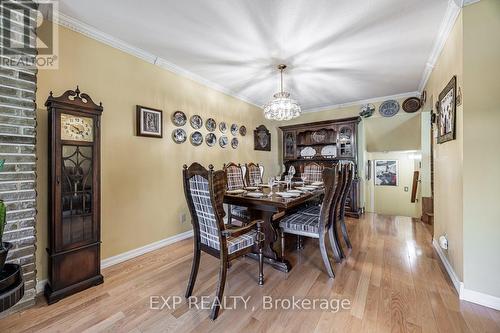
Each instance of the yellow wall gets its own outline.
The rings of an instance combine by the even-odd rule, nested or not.
[[[456,140],[437,145],[435,140],[436,126],[434,126],[434,216],[434,239],[446,233],[449,241],[449,247],[446,254],[452,266],[459,277],[463,279],[463,218],[462,214],[463,202],[463,186],[462,176],[463,154],[463,105],[457,107],[456,132]],[[432,103],[436,102],[440,93],[451,79],[453,75],[457,75],[457,86],[463,87],[463,43],[462,14],[460,14],[453,27],[425,88],[428,95],[426,109],[433,108]]]
[[[411,196],[413,176],[414,171],[419,171],[419,160],[410,158],[421,153],[417,151],[413,152],[400,152],[394,151],[392,152],[373,152],[367,154],[367,160],[372,160],[372,170],[371,179],[366,182],[366,196],[365,200],[366,204],[366,211],[385,215],[404,216],[408,216],[416,218],[420,218],[421,214],[421,204],[420,187],[417,187],[417,201],[411,204]],[[398,186],[375,186],[375,160],[398,160]],[[407,191],[404,190],[407,186]]]
[[[102,259],[107,258],[174,235],[190,229],[189,217],[184,225],[180,224],[179,215],[187,212],[181,181],[182,164],[197,161],[206,166],[211,162],[218,169],[227,161],[244,162],[254,161],[263,163],[267,173],[277,173],[277,137],[272,125],[264,121],[261,109],[218,92],[67,29],[60,27],[59,70],[40,70],[38,74],[37,105],[38,128],[37,137],[38,163],[37,267],[39,280],[47,277],[47,258],[45,250],[47,242],[47,112],[43,105],[50,91],[58,95],[79,85],[82,92],[88,93],[96,102],[102,101],[104,108],[102,119]],[[194,147],[189,142],[179,145],[172,142],[171,133],[174,128],[169,118],[173,110],[182,110],[188,115],[199,114],[204,118],[213,117],[217,122],[224,121],[246,126],[248,131],[245,137],[239,136],[240,144],[238,149],[202,146]],[[135,137],[135,108],[137,104],[164,110],[164,139]],[[257,152],[253,150],[253,130],[264,122],[273,133],[272,152]],[[192,130],[186,124],[185,128],[189,134]]]
[[[464,280],[465,288],[500,297],[500,284],[497,277],[500,276],[500,241],[500,178],[499,174],[500,166],[500,44],[500,0],[483,0],[475,4],[465,7],[463,11],[464,37],[464,83],[463,87],[464,105],[463,129],[464,133],[463,150],[463,185],[464,205],[463,209],[464,229]]]

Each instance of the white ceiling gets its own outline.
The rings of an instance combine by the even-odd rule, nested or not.
[[[275,66],[281,62],[289,65],[285,77],[285,88],[306,109],[315,109],[367,99],[416,91],[437,38],[448,4],[448,0],[141,0],[60,0],[60,12],[128,44],[154,55],[190,74],[258,105],[264,105],[278,89],[279,77]]]

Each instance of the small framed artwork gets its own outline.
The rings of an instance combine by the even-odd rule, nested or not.
[[[138,105],[136,107],[136,130],[137,136],[153,137],[162,138],[163,134],[163,114],[161,110],[151,108]]]
[[[254,150],[265,151],[271,151],[271,135],[269,131],[264,125],[261,125],[255,129],[254,132]]]
[[[438,123],[437,129],[438,129],[437,143],[439,144],[456,139],[456,130],[455,126],[456,122],[456,76],[453,76],[451,80],[439,95],[438,105],[438,115],[437,119]]]
[[[376,186],[398,186],[398,160],[375,160],[374,179]]]

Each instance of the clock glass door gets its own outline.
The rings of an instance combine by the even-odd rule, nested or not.
[[[62,219],[62,247],[67,249],[85,244],[97,240],[97,232],[93,222],[93,206],[92,201],[93,195],[93,147],[89,145],[62,145],[61,195]]]

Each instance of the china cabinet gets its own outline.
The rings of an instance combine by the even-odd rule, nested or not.
[[[331,166],[339,161],[346,160],[354,162],[356,166],[355,174],[347,202],[346,214],[350,216],[359,217],[361,213],[360,200],[360,184],[358,174],[358,158],[357,135],[358,125],[362,118],[359,117],[348,118],[301,124],[279,127],[282,131],[283,147],[283,161],[287,171],[292,164],[296,171],[295,177],[298,179],[305,166],[308,162],[315,162],[325,166]]]

